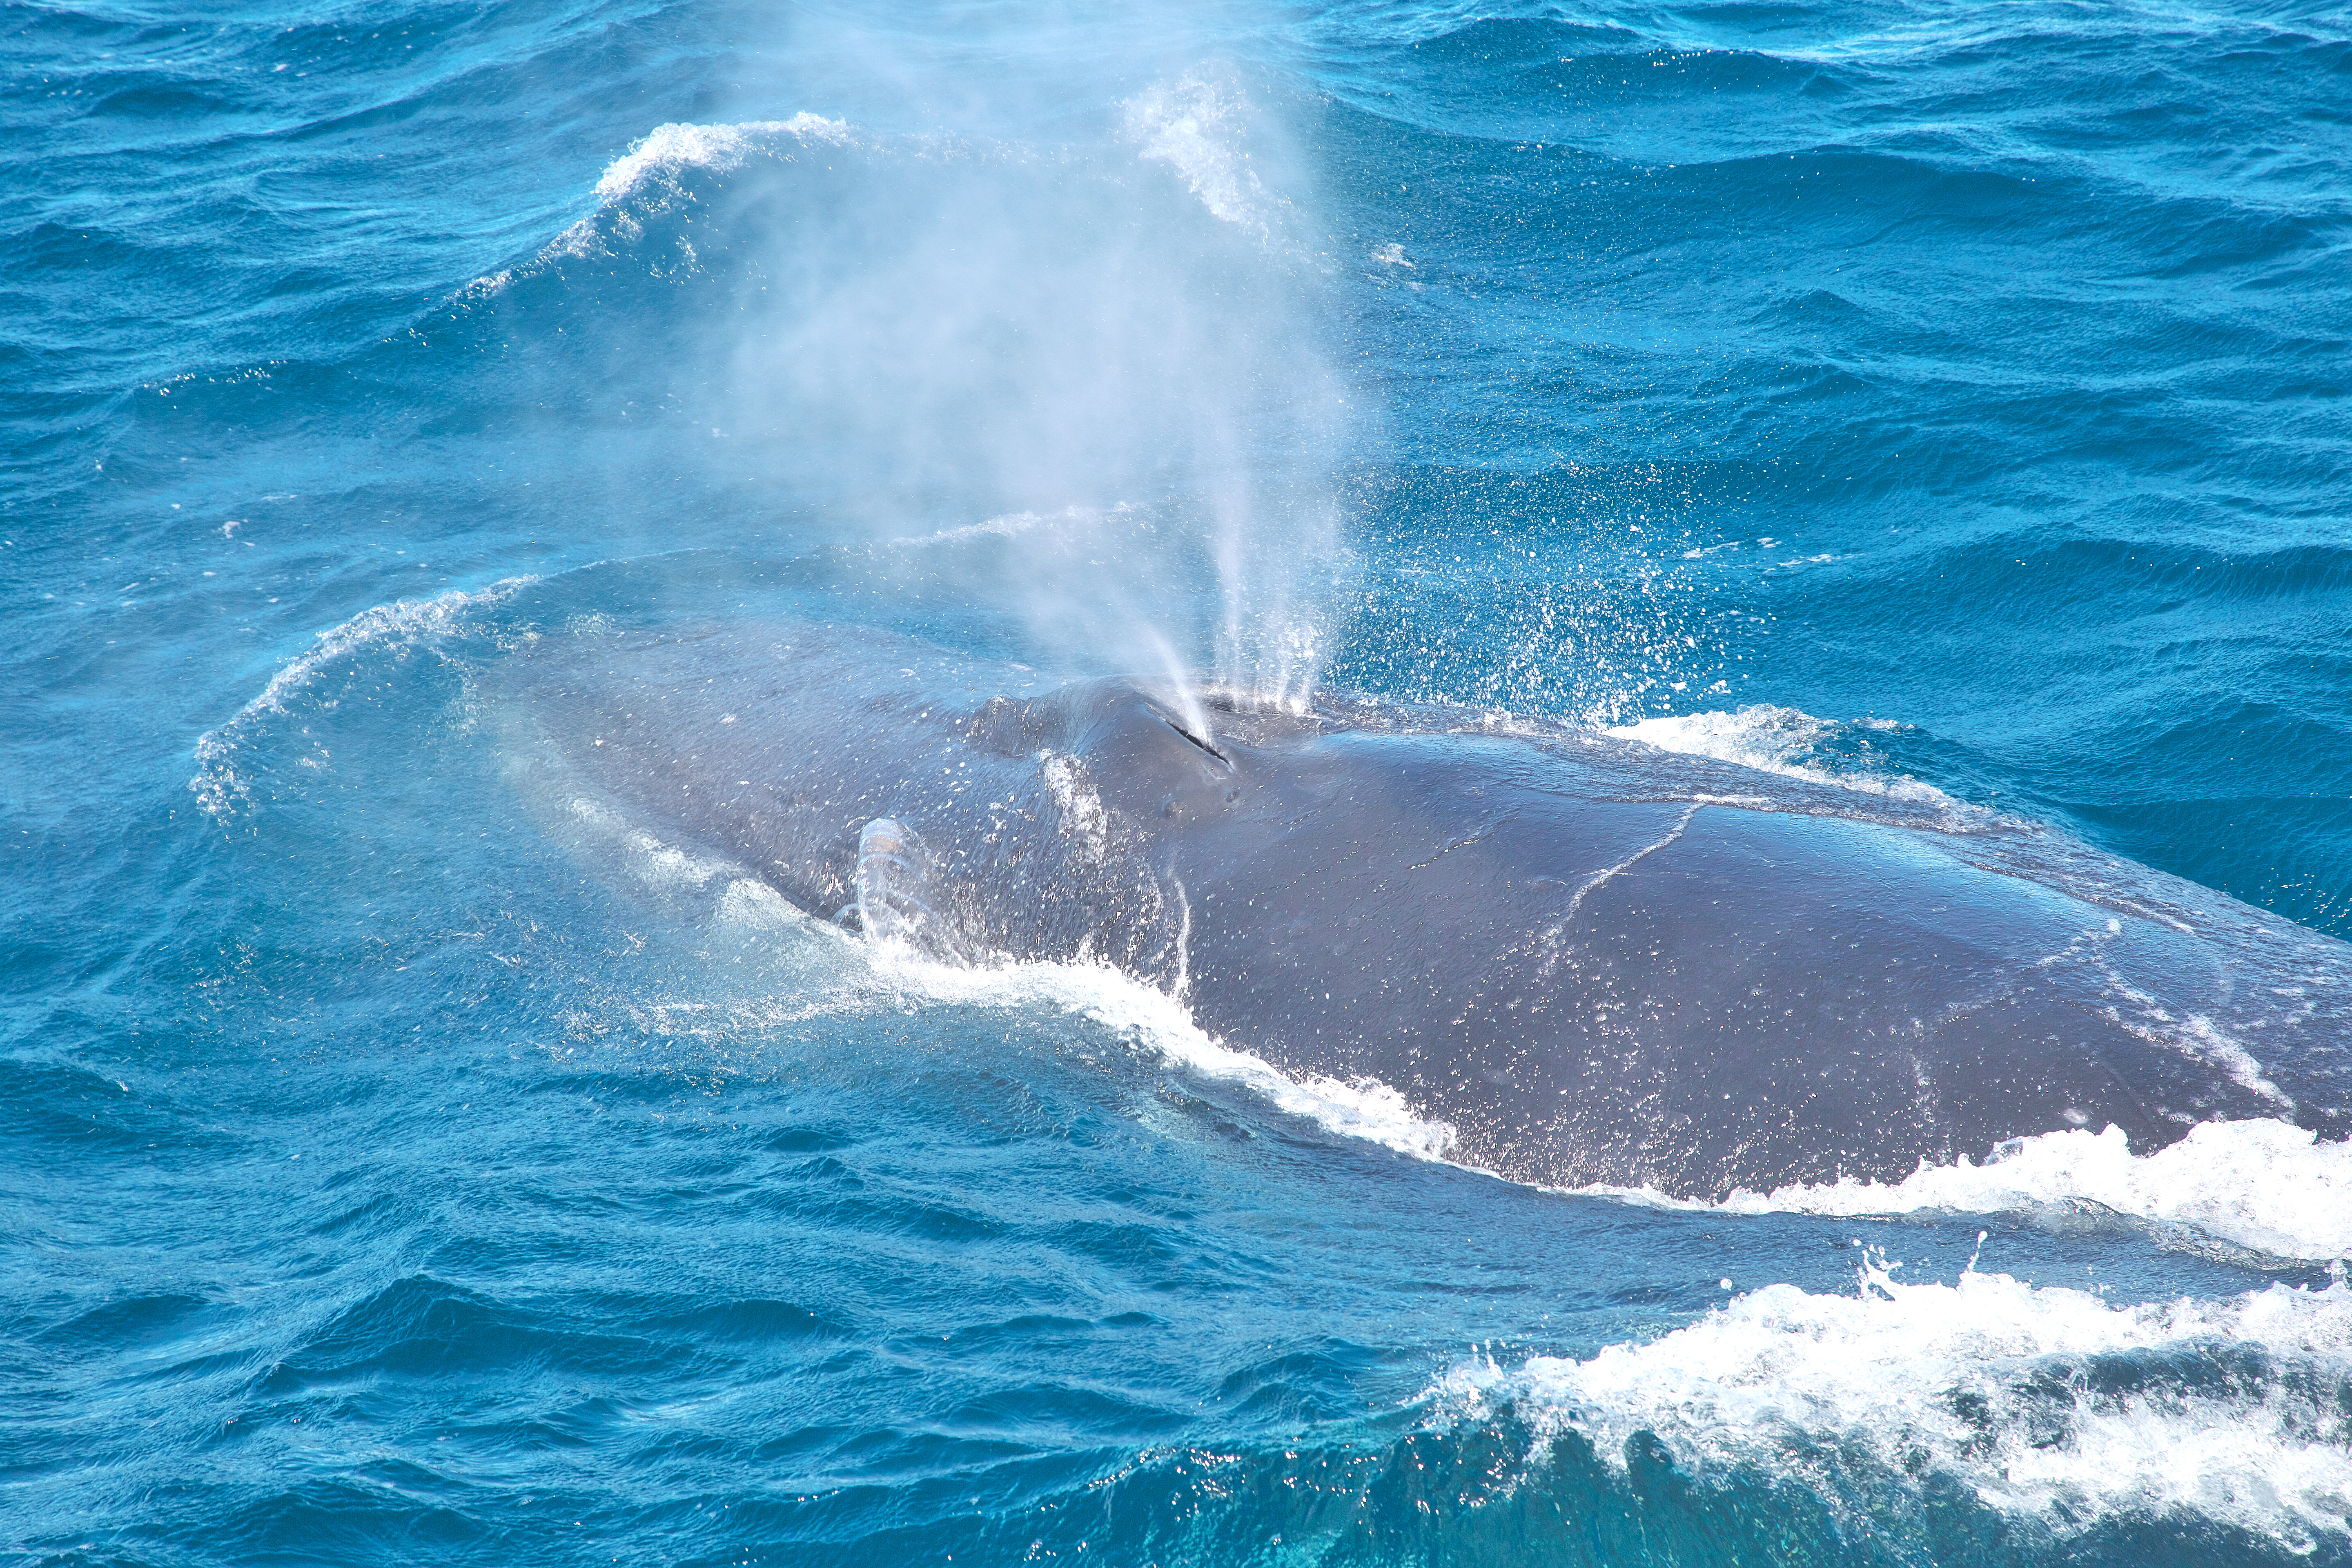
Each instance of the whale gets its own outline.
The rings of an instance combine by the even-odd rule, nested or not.
[[[1115,677],[1066,680],[886,631],[794,620],[540,634],[484,676],[485,693],[570,782],[662,838],[729,858],[814,918],[940,963],[1108,964],[1181,1001],[1204,1030],[1289,1074],[1385,1085],[1454,1136],[1447,1158],[1512,1180],[1565,1188],[1621,1187],[1700,1200],[1835,1181],[1898,1182],[1924,1166],[1999,1159],[2041,1133],[2116,1128],[2144,1155],[2212,1121],[2283,1120],[2331,1141],[2352,1133],[2352,946],[2058,833],[1922,790],[1874,790],[1672,752],[1589,728],[1327,691],[1284,707]]]

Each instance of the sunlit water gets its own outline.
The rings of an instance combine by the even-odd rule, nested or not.
[[[2327,1265],[2352,1247],[2352,1161],[2276,1123],[2211,1129],[2147,1161],[2086,1128],[1984,1166],[1693,1205],[1518,1187],[1444,1163],[1444,1132],[1381,1085],[1288,1081],[1158,994],[1101,970],[927,966],[799,915],[740,867],[572,798],[500,723],[479,677],[551,630],[764,614],[866,621],[1062,675],[1127,669],[1189,701],[1212,682],[1295,703],[1313,684],[1612,727],[1665,745],[2055,826],[2334,935],[2352,935],[2352,19],[2337,9],[2037,5],[1183,8],[286,5],[242,19],[41,5],[0,11],[0,594],[6,597],[5,1048],[0,1048],[0,1557],[88,1563],[1951,1563],[2352,1562],[2352,1296]]]

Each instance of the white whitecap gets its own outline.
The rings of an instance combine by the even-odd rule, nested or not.
[[[2352,1290],[2272,1288],[2227,1300],[2115,1305],[2093,1291],[2027,1286],[2005,1275],[1966,1272],[1956,1284],[1904,1285],[1874,1259],[1857,1296],[1820,1295],[1779,1283],[1740,1297],[1688,1326],[1647,1342],[1612,1345],[1586,1361],[1536,1355],[1511,1368],[1481,1357],[1458,1365],[1429,1391],[1440,1422],[1478,1417],[1507,1401],[1546,1442],[1579,1431],[1614,1466],[1635,1432],[1654,1433],[1684,1467],[1704,1473],[1736,1468],[1793,1475],[1819,1491],[1825,1470],[1840,1473],[1825,1495],[1867,1496],[1874,1516],[1919,1503],[1911,1478],[1935,1471],[1961,1481],[1985,1504],[2066,1538],[2102,1520],[2194,1513],[2305,1552],[2352,1537],[2352,1434],[2340,1402],[2352,1388]],[[2239,1346],[2259,1350],[2262,1358],[2230,1377],[2179,1377],[2164,1369]],[[2095,1360],[2134,1357],[2147,1374],[2106,1382],[2088,1375]]]
[[[737,167],[780,135],[803,142],[814,140],[843,146],[852,139],[848,123],[803,111],[787,120],[712,124],[666,122],[645,135],[605,169],[595,188],[596,196],[608,205],[630,195],[652,179],[671,178],[688,167],[724,172]]]

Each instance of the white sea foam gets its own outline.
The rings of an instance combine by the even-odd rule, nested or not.
[[[605,226],[627,239],[636,238],[643,231],[626,205],[651,189],[676,191],[678,174],[690,168],[730,172],[787,137],[797,144],[852,145],[855,134],[847,123],[803,111],[787,120],[712,124],[669,121],[655,128],[606,167],[594,187],[598,211],[577,221],[541,248],[526,273],[568,258],[580,259],[604,253]],[[513,269],[478,278],[458,294],[460,300],[488,299],[504,291],[515,279]],[[681,243],[691,266],[692,247]]]
[[[1959,1479],[1987,1504],[2067,1536],[2103,1517],[2158,1517],[2186,1510],[2304,1551],[2352,1535],[2352,1426],[2343,1398],[2352,1387],[2352,1290],[2271,1288],[2230,1300],[2114,1306],[2094,1292],[2028,1286],[2004,1275],[1967,1272],[1957,1284],[1901,1285],[1874,1259],[1855,1297],[1817,1295],[1780,1283],[1742,1296],[1691,1325],[1648,1342],[1611,1346],[1588,1361],[1536,1356],[1511,1369],[1482,1357],[1457,1367],[1430,1390],[1439,1419],[1475,1418],[1508,1401],[1546,1441],[1579,1430],[1614,1465],[1635,1432],[1653,1432],[1685,1467],[1703,1471],[1736,1467],[1849,1482],[1822,1489],[1832,1495],[1862,1489],[1883,1510],[1925,1468]],[[2224,1377],[2182,1377],[2164,1367],[2242,1349],[2260,1352]],[[2095,1360],[2137,1357],[2140,1375],[2096,1379],[2087,1374]]]
[[[1310,1074],[1287,1076],[1256,1056],[1233,1048],[1201,1028],[1184,1003],[1105,963],[1024,963],[966,966],[934,963],[892,943],[871,947],[875,973],[902,993],[929,1002],[999,1006],[1048,1006],[1087,1017],[1110,1029],[1129,1035],[1171,1063],[1209,1079],[1242,1084],[1286,1112],[1307,1118],[1340,1135],[1368,1140],[1417,1158],[1444,1159],[1457,1136],[1452,1125],[1420,1117],[1399,1092],[1372,1079],[1347,1082]]]
[[[324,666],[374,645],[399,651],[450,632],[468,612],[506,598],[538,578],[525,575],[504,579],[478,591],[453,590],[427,599],[402,600],[371,608],[337,626],[318,633],[313,646],[280,668],[260,692],[225,723],[200,735],[194,751],[199,771],[187,784],[205,813],[225,820],[240,802],[250,800],[250,784],[237,770],[239,742],[244,733],[267,716],[286,716],[288,699],[310,684]]]
[[[782,137],[847,146],[853,137],[848,123],[803,111],[788,120],[713,124],[670,122],[659,126],[635,143],[606,168],[594,189],[598,198],[608,205],[630,196],[650,182],[674,180],[678,172],[690,168],[731,171]]]
[[[1759,703],[1732,711],[1707,711],[1675,717],[1654,718],[1607,729],[1610,734],[1641,742],[1664,751],[1709,757],[1785,776],[1933,806],[1957,816],[1964,810],[1960,803],[1933,786],[1907,777],[1825,770],[1808,762],[1816,745],[1834,733],[1841,726],[1790,708]],[[1883,721],[1864,720],[1859,727],[1879,729],[1894,727]]]
[[[1717,1206],[1665,1197],[1653,1191],[1592,1187],[1584,1191],[1665,1206],[1717,1208],[1738,1214],[1790,1213],[1855,1215],[1941,1211],[1979,1214],[2030,1212],[2071,1200],[2084,1200],[2152,1222],[2181,1225],[2274,1257],[2319,1260],[2352,1257],[2352,1142],[2319,1142],[2311,1132],[2277,1120],[2201,1123],[2178,1142],[2144,1157],[2132,1156],[2121,1130],[2070,1130],[2014,1141],[1994,1161],[1922,1167],[1901,1183],[1853,1182],[1783,1187],[1764,1194],[1740,1191]]]
[[[1174,82],[1156,85],[1124,103],[1123,128],[1144,158],[1168,164],[1213,216],[1268,238],[1277,199],[1265,190],[1244,146],[1245,106],[1237,93],[1201,76],[1190,73]]]

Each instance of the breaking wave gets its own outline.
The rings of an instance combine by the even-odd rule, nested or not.
[[[224,822],[251,799],[251,782],[239,769],[240,744],[249,731],[265,718],[288,716],[287,699],[310,685],[326,666],[372,647],[403,651],[455,631],[468,613],[504,600],[540,579],[520,574],[476,590],[453,590],[426,599],[403,600],[373,607],[318,634],[312,646],[280,668],[259,693],[226,722],[201,734],[194,749],[198,770],[186,784],[206,814]]]
[[[1455,1366],[1429,1391],[1441,1422],[1479,1418],[1507,1403],[1545,1444],[1573,1431],[1617,1465],[1636,1434],[1652,1434],[1682,1465],[1704,1474],[1735,1470],[1789,1476],[1881,1521],[1925,1512],[1935,1482],[1957,1483],[1983,1503],[2063,1541],[2095,1523],[2192,1515],[2301,1553],[2352,1542],[2352,1296],[2341,1281],[2319,1291],[2275,1286],[2228,1300],[2112,1304],[2093,1291],[2031,1287],[2005,1275],[1967,1272],[1952,1284],[1900,1284],[1884,1259],[1870,1259],[1855,1296],[1816,1295],[1786,1284],[1764,1287],[1651,1342],[1612,1345],[1584,1360],[1534,1355],[1509,1368],[1482,1356]]]

